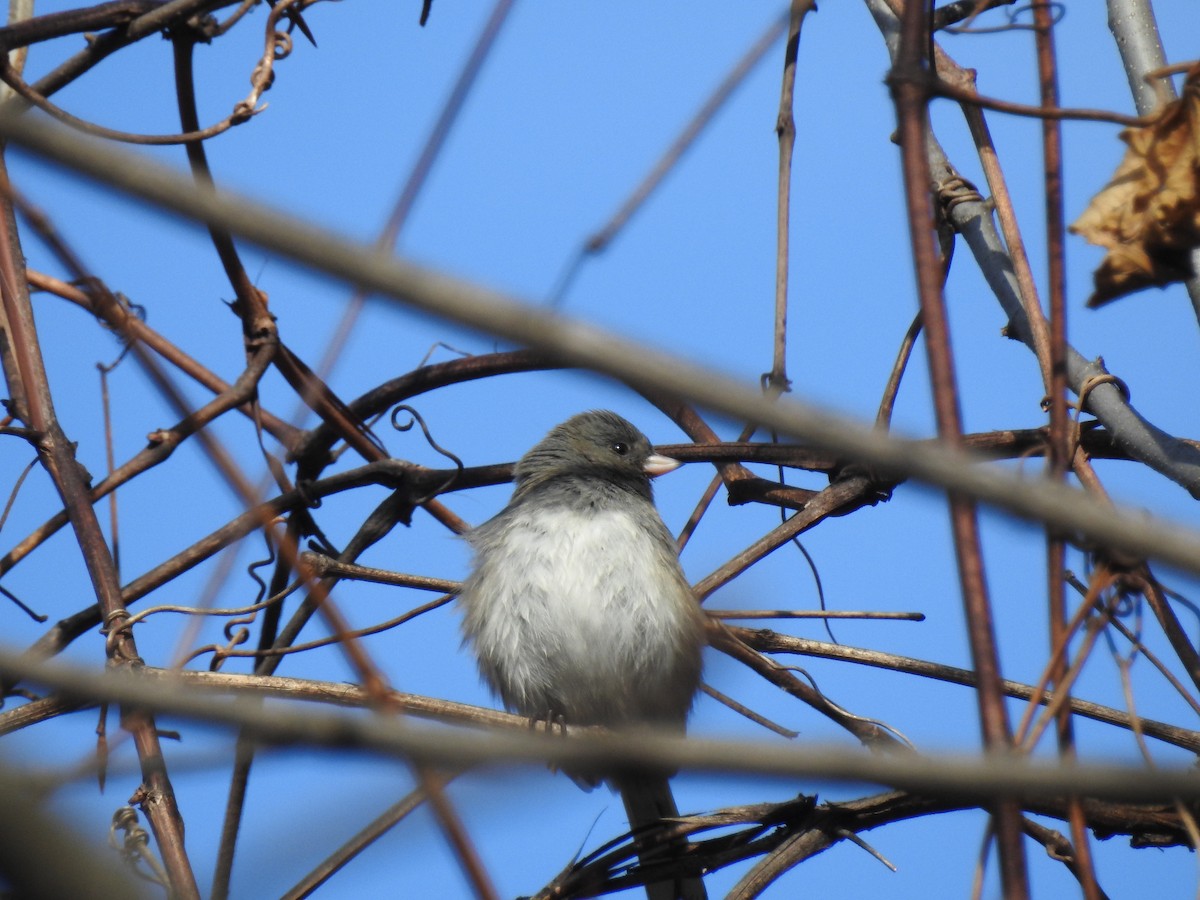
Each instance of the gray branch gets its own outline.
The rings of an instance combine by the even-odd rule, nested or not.
[[[1200,451],[1150,423],[1131,406],[1123,392],[1113,383],[1100,383],[1088,393],[1086,407],[1109,431],[1115,444],[1129,455],[1187,489],[1192,496],[1200,498]],[[1008,318],[1010,335],[1034,349],[1032,330],[1022,302],[1011,258],[994,223],[990,208],[985,202],[966,199],[953,205],[947,217],[964,238],[984,276]],[[1068,383],[1076,395],[1080,395],[1090,380],[1108,373],[1101,358],[1089,361],[1073,347],[1067,346]],[[865,0],[882,32],[893,61],[898,47],[898,22],[884,0]],[[932,176],[935,184],[945,184],[960,177],[930,129],[927,149]]]

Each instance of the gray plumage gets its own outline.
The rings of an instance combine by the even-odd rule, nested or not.
[[[508,708],[531,718],[613,728],[651,726],[682,730],[700,681],[704,619],[679,565],[674,540],[654,508],[650,478],[679,464],[656,454],[646,436],[614,412],[582,413],[555,428],[516,464],[514,496],[502,512],[467,535],[474,551],[473,568],[460,594],[465,635],[475,650],[481,673]],[[633,828],[678,814],[665,777],[637,776],[618,782]],[[705,896],[699,878],[647,885],[651,899]]]

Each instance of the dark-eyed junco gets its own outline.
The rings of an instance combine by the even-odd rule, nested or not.
[[[516,464],[513,499],[498,515],[468,534],[475,561],[460,595],[466,636],[473,645],[483,676],[510,709],[535,719],[615,728],[645,725],[683,730],[700,678],[705,621],[680,567],[674,541],[653,504],[650,477],[677,468],[679,462],[656,454],[647,438],[625,419],[609,411],[580,413],[554,429]],[[666,777],[645,775],[614,778],[634,829],[678,814]],[[650,899],[705,897],[700,879],[664,880],[646,887]]]

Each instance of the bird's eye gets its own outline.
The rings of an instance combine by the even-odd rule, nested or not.
[[[629,451],[629,447],[626,443],[618,441],[611,444],[611,449],[620,456],[626,455]]]

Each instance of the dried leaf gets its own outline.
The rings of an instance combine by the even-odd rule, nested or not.
[[[1070,230],[1109,251],[1094,275],[1095,291],[1087,302],[1092,308],[1149,286],[1162,286],[1194,277],[1191,252],[1200,246],[1200,63],[1188,72],[1182,97],[1164,107],[1152,124],[1126,130],[1120,136],[1129,147],[1111,181],[1097,194]]]

